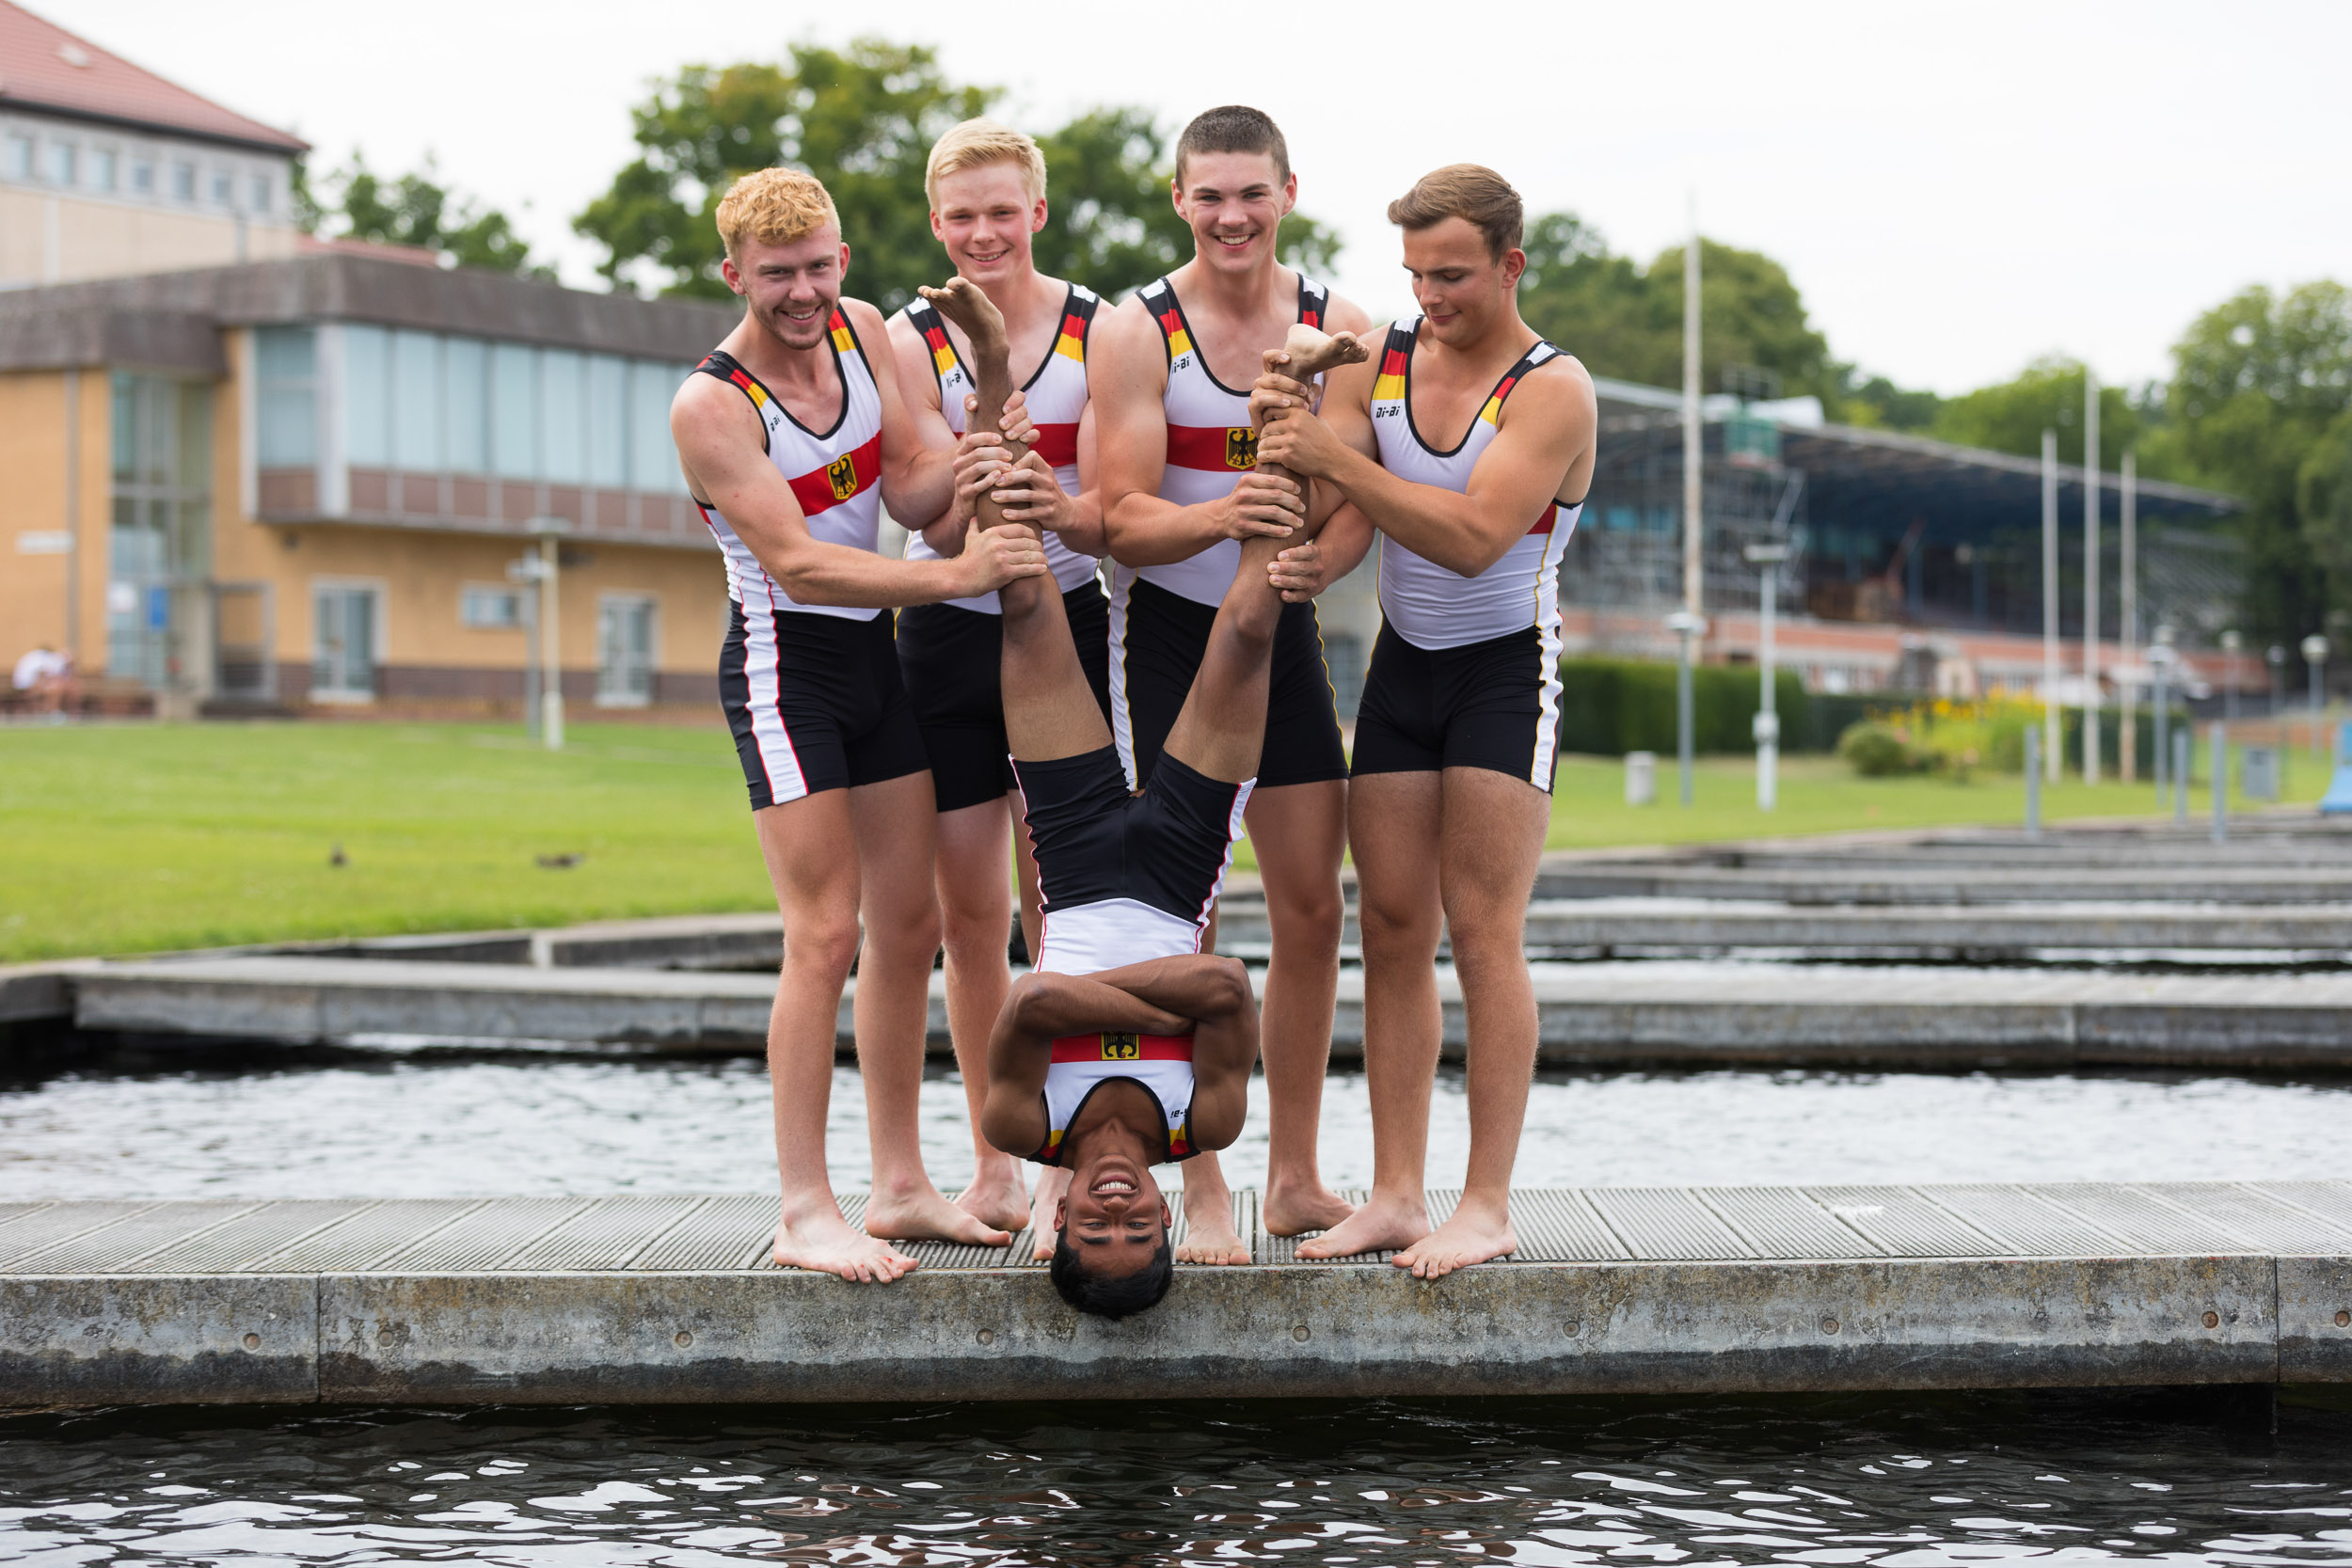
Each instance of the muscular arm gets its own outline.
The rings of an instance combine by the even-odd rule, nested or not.
[[[1109,554],[1129,567],[1179,562],[1227,538],[1286,534],[1301,504],[1296,484],[1246,472],[1230,496],[1186,507],[1159,498],[1167,463],[1167,427],[1164,405],[1168,373],[1165,342],[1147,308],[1138,297],[1121,303],[1095,328],[1099,341],[1089,358],[1090,414],[1095,420],[1104,545]]]
[[[1476,463],[1464,492],[1411,483],[1393,475],[1342,436],[1342,427],[1295,409],[1276,412],[1260,449],[1340,492],[1384,533],[1433,562],[1466,577],[1479,575],[1499,561],[1580,468],[1590,472],[1597,413],[1590,378],[1573,359],[1527,376],[1505,406],[1498,434]]]

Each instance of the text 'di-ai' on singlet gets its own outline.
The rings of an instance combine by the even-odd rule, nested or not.
[[[1078,431],[1088,400],[1085,356],[1090,327],[1100,300],[1091,291],[1071,284],[1057,335],[1036,372],[1022,387],[1031,421],[1038,431],[1034,451],[1053,468],[1063,492],[1075,497],[1081,488],[1077,458]],[[959,437],[966,432],[965,400],[976,386],[936,309],[918,297],[903,312],[924,341],[939,388],[941,412]],[[1042,536],[1047,562],[1062,593],[1070,592],[1096,575],[1096,559],[1071,549],[1056,532]],[[946,600],[950,606],[990,614],[1002,613],[997,594]],[[918,531],[910,532],[904,553],[907,560],[936,560],[938,556]]]
[[[1165,276],[1138,291],[1162,332],[1168,366],[1164,402],[1168,450],[1158,497],[1180,505],[1209,503],[1229,495],[1256,463],[1257,437],[1248,413],[1248,391],[1260,370],[1256,363],[1227,367],[1229,373],[1247,373],[1238,391],[1215,378],[1196,344],[1172,284]],[[1137,578],[1200,604],[1220,605],[1240,566],[1240,544],[1226,538],[1183,561],[1131,569],[1114,565],[1115,577]],[[1300,274],[1297,286],[1297,319],[1301,324],[1321,329],[1327,310],[1328,290]]]
[[[1057,1037],[1054,1042],[1043,1092],[1049,1128],[1044,1144],[1029,1159],[1047,1165],[1058,1164],[1068,1130],[1093,1091],[1107,1082],[1122,1078],[1137,1083],[1150,1093],[1162,1111],[1166,1141],[1163,1163],[1181,1161],[1198,1152],[1189,1136],[1189,1109],[1195,1084],[1192,1037],[1104,1032]]]
[[[1582,507],[1549,501],[1500,560],[1476,576],[1466,577],[1422,557],[1385,534],[1379,538],[1378,597],[1387,626],[1416,647],[1435,651],[1479,642],[1534,626],[1541,633],[1547,657],[1557,658],[1561,630],[1558,587],[1559,565]],[[1379,458],[1387,471],[1412,483],[1465,493],[1477,461],[1496,436],[1504,404],[1520,379],[1562,352],[1549,342],[1537,341],[1498,382],[1459,446],[1442,453],[1424,444],[1414,426],[1409,403],[1410,369],[1420,317],[1391,325],[1370,403]]]
[[[775,394],[726,352],[714,350],[696,369],[740,388],[763,422],[765,447],[771,463],[787,480],[802,510],[812,539],[875,551],[881,513],[881,402],[875,379],[847,316],[836,308],[830,318],[828,342],[843,389],[842,411],[830,431],[812,432],[787,410]],[[787,610],[864,621],[882,613],[877,609],[804,605],[791,599],[771,577],[727,520],[711,506],[696,503],[723,551],[730,597],[748,613]]]

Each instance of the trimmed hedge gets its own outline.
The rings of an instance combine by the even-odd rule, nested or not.
[[[1578,656],[1562,659],[1562,748],[1566,751],[1609,755],[1645,750],[1670,754],[1677,751],[1676,664]],[[1760,673],[1755,666],[1698,665],[1692,668],[1694,746],[1701,752],[1747,752],[1754,748],[1752,721],[1760,705]],[[1818,739],[1810,706],[1821,700],[1805,692],[1796,671],[1775,671],[1775,707],[1780,718],[1784,751],[1826,750],[1836,742],[1836,732]]]

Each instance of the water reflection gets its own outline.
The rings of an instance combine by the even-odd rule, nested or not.
[[[2291,1395],[2271,1436],[2266,1396],[2001,1395],[1858,1399],[875,1409],[871,1411],[344,1412],[294,1418],[50,1415],[0,1420],[0,1560],[63,1562],[448,1561],[496,1563],[1158,1564],[1278,1560],[1327,1563],[1870,1563],[1903,1568],[2018,1558],[2251,1564],[2352,1564],[2352,1400]]]

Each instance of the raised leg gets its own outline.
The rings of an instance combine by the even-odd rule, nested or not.
[[[932,889],[934,828],[930,777],[926,771],[849,790],[850,816],[861,868],[860,904],[865,928],[853,1013],[859,1065],[866,1086],[873,1175],[865,1225],[869,1233],[899,1240],[947,1240],[972,1244],[1007,1245],[1011,1236],[949,1202],[934,1186],[924,1167],[920,1150],[919,1097],[926,1051],[930,976],[940,941],[939,917]]]
[[[867,1282],[891,1282],[915,1266],[914,1259],[848,1225],[830,1188],[824,1148],[840,994],[859,945],[859,874],[847,792],[832,790],[755,813],[755,825],[778,901],[784,927],[784,960],[770,1022],[768,1051],[781,1190],[780,1218],[771,1247],[774,1262]]]
[[[1029,1211],[1020,1162],[990,1145],[978,1132],[988,1084],[988,1038],[1009,986],[1006,936],[1012,911],[1006,854],[1010,818],[1006,802],[1016,795],[938,815],[935,888],[940,911],[949,1030],[971,1119],[975,1154],[975,1177],[955,1203],[987,1226],[1012,1232],[1025,1224]]]
[[[973,350],[970,361],[976,406],[969,412],[967,428],[976,431],[997,429],[1012,388],[1009,360],[1009,336],[1000,311],[979,288],[959,275],[939,288],[923,287],[917,292],[947,319],[964,331]],[[992,529],[1007,522],[1002,507],[988,494],[981,495],[976,508],[977,525]],[[1017,462],[1027,449],[1018,444],[1008,444],[1008,461]],[[1052,588],[1051,578],[1035,579]]]
[[[1342,1257],[1410,1246],[1429,1232],[1424,1197],[1426,1147],[1433,1081],[1440,1049],[1442,1019],[1434,966],[1443,926],[1438,868],[1442,800],[1439,773],[1374,773],[1350,781],[1349,825],[1359,879],[1359,916],[1364,955],[1366,1071],[1373,1120],[1375,1180],[1372,1197],[1328,1234],[1299,1243],[1300,1257]]]
[[[1506,1255],[1517,1247],[1509,1215],[1509,1191],[1537,1048],[1538,1014],[1523,946],[1524,920],[1549,821],[1549,797],[1523,781],[1483,768],[1454,768],[1444,770],[1439,885],[1467,1016],[1470,1148],[1462,1199],[1446,1222],[1393,1259],[1421,1277],[1435,1278],[1460,1267]]]
[[[1337,1227],[1353,1209],[1324,1184],[1318,1166],[1319,1114],[1328,1060],[1343,921],[1343,898],[1340,877],[1345,829],[1346,783],[1332,781],[1257,790],[1248,807],[1248,819],[1267,901],[1274,947],[1263,988],[1261,1037],[1269,1112],[1269,1164],[1263,1216],[1270,1233],[1288,1236]]]

